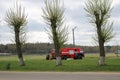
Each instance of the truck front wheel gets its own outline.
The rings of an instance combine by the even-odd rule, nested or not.
[[[67,60],[67,56],[63,56],[62,58],[63,60]]]
[[[82,59],[82,56],[80,55],[79,54],[78,59]]]

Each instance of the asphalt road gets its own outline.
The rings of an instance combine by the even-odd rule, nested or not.
[[[120,72],[115,73],[117,72],[0,72],[0,80],[120,80]]]

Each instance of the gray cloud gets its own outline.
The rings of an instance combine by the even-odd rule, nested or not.
[[[33,19],[29,20],[27,25],[28,31],[44,31],[45,29],[45,25],[44,25],[41,23],[35,20],[31,20]]]
[[[95,27],[93,27],[93,25],[89,23],[88,17],[86,16],[86,12],[84,10],[84,2],[88,1],[86,0],[62,0],[64,1],[65,9],[65,23],[69,25],[70,26],[69,30],[70,36],[68,43],[72,43],[72,28],[76,26],[78,27],[75,29],[75,33],[76,43],[78,45],[92,45],[92,37],[94,34]],[[28,21],[29,19],[27,26],[28,30],[28,37],[30,37],[28,41],[31,42],[39,41],[40,42],[45,42],[49,41],[48,38],[48,37],[45,33],[45,29],[44,29],[46,26],[42,18],[41,19],[42,12],[41,8],[45,7],[44,6],[43,2],[45,1],[43,0],[21,0],[21,4],[26,8],[26,12],[28,15]],[[2,22],[0,26],[0,33],[1,37],[0,38],[2,42],[3,43],[7,43],[11,42],[10,39],[12,35],[11,35],[9,27],[4,23],[3,22],[4,18],[6,14],[6,10],[7,10],[11,7],[13,7],[13,5],[15,2],[15,0],[1,0],[0,5],[0,20],[2,20]],[[120,32],[120,13],[120,1],[116,0],[113,0],[114,4],[113,5],[114,7],[111,14],[111,18],[114,22],[114,32],[116,33],[116,37],[114,39],[120,39],[120,36],[118,35]],[[110,42],[108,43],[110,44],[114,44],[114,40]],[[38,34],[40,35],[37,35]],[[46,36],[43,36],[44,35]],[[43,39],[40,39],[41,38]]]

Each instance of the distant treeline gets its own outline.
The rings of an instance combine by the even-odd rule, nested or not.
[[[26,43],[26,44],[22,46],[22,50],[23,54],[44,54],[48,53],[52,48],[53,50],[53,44],[43,43]],[[11,44],[3,45],[1,43],[0,48],[0,53],[7,53],[16,54],[16,51],[15,44]],[[96,46],[77,46],[75,47],[82,48],[83,49],[85,53],[98,53],[99,51],[98,47]],[[119,47],[117,46],[105,46],[105,51],[108,53],[113,53],[118,49],[120,49],[120,45]],[[71,45],[67,45],[66,47],[73,47],[73,45],[69,44]]]

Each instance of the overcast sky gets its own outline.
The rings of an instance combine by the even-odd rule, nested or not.
[[[76,45],[91,45],[91,47],[94,43],[92,39],[93,36],[95,32],[94,26],[89,23],[88,18],[86,15],[86,12],[84,10],[84,3],[88,0],[62,0],[60,1],[64,1],[65,13],[65,22],[68,26],[69,24],[69,39],[68,44],[72,44],[72,28],[77,27],[75,30],[75,41]],[[50,42],[50,39],[49,41],[48,36],[45,31],[46,23],[45,25],[44,21],[41,16],[42,14],[42,10],[41,10],[44,6],[44,0],[21,0],[21,3],[24,8],[25,6],[26,12],[28,15],[27,33],[27,44],[28,42],[32,43],[41,42],[39,43],[46,42]],[[6,12],[8,9],[13,7],[16,0],[0,0],[0,43],[4,44],[11,43],[12,43],[11,39],[13,38],[13,33],[12,35],[11,31],[8,26],[5,22],[4,20],[6,15]],[[119,36],[120,30],[120,0],[113,0],[113,2],[112,6],[114,7],[111,14],[111,21],[114,21],[114,27],[113,25],[114,31],[114,32],[116,35],[110,42],[105,45],[114,45],[119,44],[120,46],[120,34]]]

